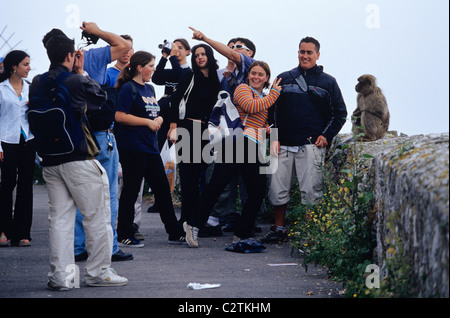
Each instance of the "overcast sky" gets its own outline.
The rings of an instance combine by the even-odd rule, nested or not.
[[[271,67],[273,76],[298,66],[297,52],[300,39],[306,36],[313,36],[321,42],[321,54],[318,64],[323,65],[326,72],[335,77],[340,85],[350,115],[356,107],[356,93],[354,88],[360,75],[371,74],[375,76],[387,99],[391,115],[391,129],[411,135],[449,132],[449,0],[323,0],[309,1],[287,0],[166,0],[162,1],[146,0],[115,1],[95,0],[24,0],[20,1],[0,0],[0,55],[6,55],[11,47],[27,51],[32,59],[32,70],[29,79],[48,70],[49,63],[41,42],[43,35],[54,27],[62,29],[68,36],[75,38],[77,44],[81,42],[81,32],[78,28],[82,21],[96,22],[100,28],[119,34],[130,34],[134,39],[135,49],[148,51],[156,55],[158,60],[161,55],[157,47],[164,39],[187,38],[193,46],[199,42],[192,39],[191,25],[211,38],[224,42],[236,36],[247,37],[255,43],[257,50],[255,59],[266,61]],[[221,67],[226,66],[226,59],[215,53]],[[351,131],[350,119],[341,132],[346,133]],[[163,89],[156,86],[160,98]],[[97,45],[104,46],[105,42],[100,41]],[[9,44],[3,43],[6,38]]]

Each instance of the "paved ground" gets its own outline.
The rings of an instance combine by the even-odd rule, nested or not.
[[[301,265],[302,259],[291,255],[291,250],[289,244],[267,245],[265,252],[256,254],[243,254],[228,252],[223,249],[232,242],[232,233],[225,233],[224,237],[212,238],[200,238],[200,248],[194,249],[184,246],[175,246],[167,244],[167,237],[158,214],[143,213],[141,233],[145,235],[144,248],[123,248],[124,251],[133,253],[135,260],[123,262],[114,262],[112,266],[119,274],[128,278],[129,282],[127,286],[111,288],[83,287],[65,292],[54,292],[46,289],[46,276],[49,269],[48,258],[48,200],[45,186],[35,186],[34,199],[35,206],[32,233],[32,247],[10,247],[0,248],[0,298],[169,298],[173,299],[192,298],[228,299],[269,298],[339,298],[342,285],[326,279],[326,270],[319,267],[310,266],[307,273]],[[221,284],[216,289],[189,290],[186,285],[193,283]],[[269,224],[261,224],[264,233],[268,230]],[[269,266],[271,264],[286,264],[293,263],[298,265]],[[84,262],[79,262],[80,273],[84,272],[83,268]]]

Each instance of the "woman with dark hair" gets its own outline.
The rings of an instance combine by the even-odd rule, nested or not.
[[[217,101],[217,97],[219,92],[218,65],[211,47],[205,44],[201,44],[192,48],[192,70],[186,71],[177,88],[172,99],[172,106],[173,112],[171,118],[171,130],[179,133],[182,137],[178,142],[177,149],[180,157],[179,162],[180,183],[181,185],[182,206],[180,222],[184,222],[193,214],[197,207],[198,203],[202,173],[206,169],[207,165],[202,158],[203,148],[208,144],[208,140],[202,140],[203,131],[207,130],[209,118],[212,110]],[[179,106],[182,99],[186,100],[185,111],[180,113]],[[177,128],[183,129],[178,131]]]
[[[158,148],[156,133],[161,127],[163,120],[159,115],[160,109],[156,99],[154,88],[149,83],[155,70],[155,57],[148,52],[138,51],[131,57],[129,65],[122,69],[116,85],[119,90],[118,105],[116,114],[117,130],[116,137],[123,174],[123,187],[120,198],[119,205],[118,226],[117,230],[119,245],[131,247],[143,247],[143,243],[134,238],[135,230],[133,226],[134,214],[134,205],[138,196],[143,177],[151,188],[157,201],[161,218],[169,237],[169,243],[184,243],[184,232],[181,225],[177,220],[174,210],[168,181]]]
[[[225,145],[223,141],[222,147],[221,162],[216,162],[211,179],[203,191],[199,206],[195,214],[183,225],[186,233],[186,241],[190,247],[198,247],[198,235],[199,229],[207,220],[210,212],[224,189],[234,176],[240,173],[247,189],[247,199],[244,204],[240,218],[235,226],[233,242],[248,239],[253,235],[254,223],[264,198],[266,185],[266,176],[259,171],[262,166],[260,151],[265,151],[263,136],[266,132],[267,126],[268,110],[279,97],[281,89],[280,80],[276,80],[267,96],[263,95],[263,90],[269,87],[270,69],[265,62],[255,61],[250,67],[246,84],[241,84],[235,89],[233,102],[239,113],[242,124],[244,128],[242,136],[238,136],[232,140],[232,148]],[[233,150],[232,162],[228,161],[226,152]]]
[[[34,164],[36,149],[34,137],[30,131],[26,113],[28,107],[29,83],[23,79],[27,78],[30,70],[30,56],[25,52],[16,50],[10,52],[4,59],[4,71],[0,76],[0,163],[1,171],[0,194],[0,246],[7,246],[10,239],[11,245],[30,246],[31,242],[30,232],[32,221],[33,195],[33,182]],[[13,190],[17,185],[17,191],[13,216]]]

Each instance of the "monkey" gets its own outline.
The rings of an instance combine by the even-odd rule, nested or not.
[[[358,94],[357,97],[357,107],[352,116],[353,120],[353,124],[352,131],[355,137],[363,133],[362,137],[357,137],[364,141],[374,141],[382,138],[388,130],[390,121],[390,115],[386,99],[381,89],[377,86],[376,79],[374,76],[367,74],[359,77],[355,89]]]

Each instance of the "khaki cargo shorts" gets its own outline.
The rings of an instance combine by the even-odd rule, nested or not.
[[[296,174],[303,202],[314,203],[317,198],[321,197],[322,193],[323,166],[326,150],[325,148],[319,148],[314,145],[305,145],[295,152],[284,149],[280,149],[280,153],[278,157],[278,169],[271,177],[268,197],[270,202],[273,206],[278,206],[287,204],[290,198],[289,196],[294,178]]]

